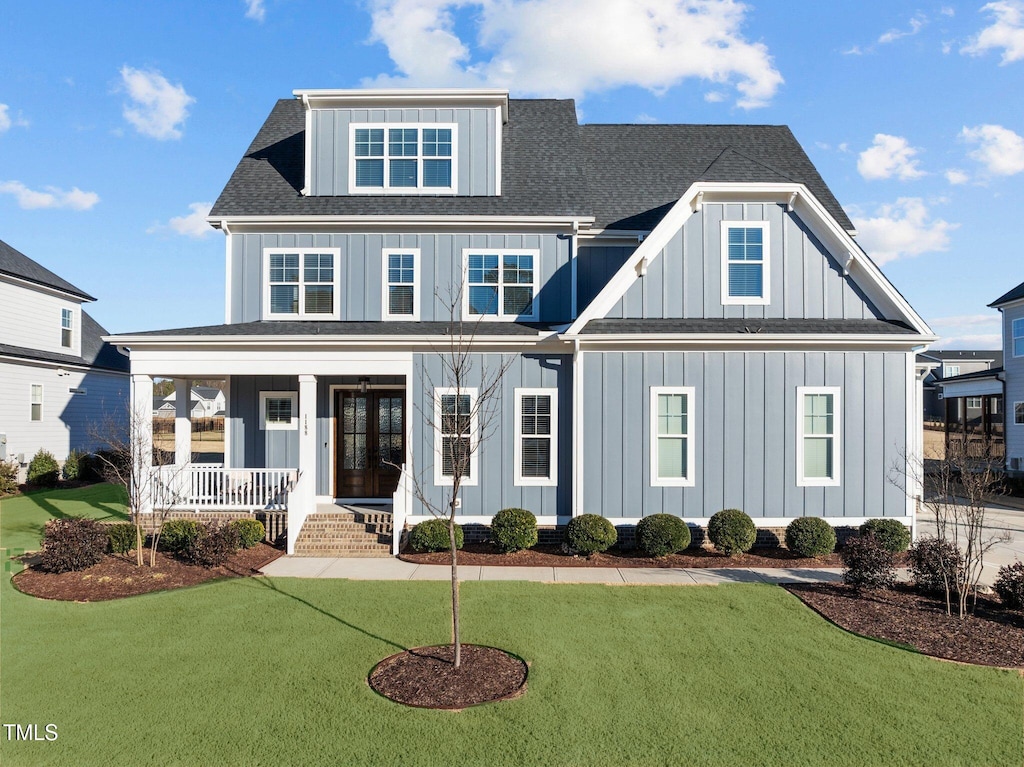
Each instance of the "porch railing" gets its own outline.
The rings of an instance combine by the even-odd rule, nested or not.
[[[153,506],[157,508],[185,510],[287,511],[288,493],[294,489],[298,473],[296,469],[233,468],[205,465],[175,466],[158,466],[155,471],[153,497]]]

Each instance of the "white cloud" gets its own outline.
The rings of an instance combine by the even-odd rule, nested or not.
[[[161,140],[178,139],[182,136],[181,128],[188,115],[188,107],[196,100],[180,85],[173,85],[159,72],[138,70],[126,65],[120,71],[123,85],[132,101],[123,107],[123,115],[141,134]]]
[[[922,177],[926,174],[918,168],[918,162],[915,157],[919,150],[911,146],[905,138],[880,133],[875,135],[873,145],[860,153],[857,166],[860,173],[866,180],[888,179],[895,176],[901,180],[911,180]]]
[[[1024,171],[1024,138],[1013,131],[998,125],[985,124],[969,128],[965,126],[960,133],[960,138],[969,144],[975,144],[978,148],[969,152],[969,156],[984,165],[989,172],[995,175],[1013,175]]]
[[[968,182],[970,179],[969,175],[965,172],[959,169],[948,169],[945,173],[945,177],[950,184],[955,185],[960,185]]]
[[[727,94],[719,91],[712,91],[704,94],[704,100],[709,103],[719,103],[724,101],[728,98]]]
[[[940,14],[950,18],[955,16],[955,9],[947,6],[940,9]]]
[[[0,193],[10,194],[15,196],[19,206],[23,209],[65,208],[81,211],[90,209],[100,201],[98,194],[91,192],[85,192],[76,187],[69,191],[64,191],[55,187],[45,187],[43,191],[32,190],[18,181],[0,181]]]
[[[953,349],[997,349],[1001,347],[1001,329],[1000,316],[996,313],[941,317],[929,320],[929,324],[940,337],[935,346],[936,348]]]
[[[994,19],[990,26],[984,28],[959,51],[963,54],[979,56],[993,49],[1002,49],[1001,65],[1024,59],[1024,3],[1019,0],[1001,0],[983,5],[981,12],[988,12]]]
[[[13,126],[24,127],[28,127],[30,123],[19,112],[17,116],[12,117],[9,110],[9,105],[0,103],[0,134],[6,132]]]
[[[843,55],[855,55],[859,56],[864,54],[864,50],[858,45],[854,45],[849,48],[840,52]]]
[[[915,256],[925,253],[946,250],[949,245],[949,233],[959,227],[959,224],[931,218],[927,206],[921,198],[899,198],[895,203],[880,206],[873,217],[851,216],[858,233],[858,240],[870,257],[879,265],[901,258]]]
[[[265,21],[266,10],[264,4],[264,0],[244,0],[245,4],[247,8],[245,16],[256,21],[261,22]]]
[[[910,28],[907,30],[892,29],[881,35],[878,40],[878,44],[888,44],[904,37],[915,35],[925,26],[926,20],[923,16],[919,15],[909,20]]]
[[[658,118],[653,116],[646,113],[640,113],[634,118],[634,122],[640,124],[656,124],[661,122]]]
[[[157,224],[147,229],[147,233],[151,234],[169,230],[177,234],[197,239],[202,239],[213,233],[212,227],[207,223],[206,219],[212,208],[212,203],[204,202],[189,203],[190,213],[184,216],[172,217],[167,224]]]
[[[734,0],[584,0],[372,0],[372,41],[385,44],[398,72],[364,81],[364,85],[382,87],[490,86],[510,88],[520,95],[579,97],[630,85],[661,93],[692,77],[737,90],[736,106],[746,109],[768,105],[783,81],[765,44],[746,40],[741,31],[748,7]],[[477,39],[460,39],[456,30],[455,12],[472,13]]]

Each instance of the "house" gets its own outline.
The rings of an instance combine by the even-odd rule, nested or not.
[[[928,370],[915,359],[934,339],[930,329],[857,244],[853,225],[787,127],[736,125],[579,125],[572,100],[512,99],[500,90],[300,90],[276,103],[212,209],[209,221],[226,235],[225,323],[116,336],[131,352],[134,402],[150,406],[153,377],[227,379],[225,467],[195,467],[193,485],[225,488],[212,502],[196,490],[174,506],[203,513],[269,511],[285,517],[289,552],[311,553],[342,521],[336,503],[363,509],[366,525],[386,534],[428,517],[412,488],[440,504],[453,476],[452,450],[479,439],[479,424],[464,416],[479,395],[483,369],[507,361],[494,432],[475,452],[462,484],[459,514],[463,524],[486,524],[501,507],[528,507],[542,526],[557,529],[577,514],[598,513],[625,529],[650,513],[671,513],[699,527],[721,508],[742,507],[764,531],[777,533],[794,518],[811,514],[843,527],[884,515],[914,525],[916,487],[908,466],[921,452],[921,379]],[[453,340],[467,343],[473,379],[456,388],[441,364]],[[189,455],[185,433],[177,441],[181,462]],[[889,481],[894,466],[905,483]]]
[[[929,365],[930,371],[923,382],[924,417],[926,421],[943,421],[946,417],[946,408],[938,382],[942,380],[1003,367],[1003,352],[998,350],[930,350],[917,356],[918,364]],[[982,404],[979,398],[966,398],[964,402],[957,403],[958,409],[956,413],[951,414],[956,422],[981,420],[982,414]],[[992,414],[998,414],[1000,403],[994,400]]]
[[[189,410],[191,418],[210,418],[224,415],[226,401],[224,393],[220,388],[204,386],[191,386],[190,391],[190,399]],[[159,418],[173,418],[176,414],[176,394],[173,393],[164,397],[155,397],[153,403],[153,416]]]
[[[22,480],[29,461],[39,449],[48,450],[62,463],[71,450],[88,451],[97,448],[97,431],[106,423],[122,424],[126,417],[129,392],[129,359],[102,338],[107,332],[81,307],[96,299],[0,240],[0,460],[17,460],[22,470]]]
[[[1003,356],[1003,368],[999,373],[999,382],[1005,405],[1004,412],[1005,434],[1005,466],[1008,473],[1015,477],[1024,476],[1024,283],[1021,283],[988,306],[1000,310],[1002,321]]]

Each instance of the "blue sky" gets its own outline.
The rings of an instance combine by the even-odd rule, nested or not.
[[[112,332],[220,323],[223,319],[224,238],[201,221],[275,101],[296,88],[504,86],[515,96],[573,97],[584,122],[788,123],[859,228],[861,243],[951,348],[991,348],[998,344],[998,316],[985,305],[1024,279],[1024,244],[1015,234],[1024,183],[1024,1],[915,3],[876,1],[585,0],[383,0],[333,4],[311,0],[219,0],[171,3],[41,2],[5,4],[0,24],[0,238],[100,299],[88,310]]]

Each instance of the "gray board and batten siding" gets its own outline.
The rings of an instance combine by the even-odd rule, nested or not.
[[[607,314],[607,318],[796,318],[847,319],[884,318],[848,276],[843,275],[842,268],[798,217],[780,204],[705,204],[700,211],[691,216],[647,268],[646,276],[633,282],[625,294]],[[721,221],[769,221],[769,305],[722,305]],[[587,284],[587,278],[580,277],[580,284]],[[588,263],[581,258],[580,266]]]
[[[350,194],[349,179],[352,151],[350,147],[350,124],[382,124],[398,126],[411,123],[455,124],[457,128],[453,150],[457,159],[456,194],[471,196],[492,196],[497,194],[496,110],[492,108],[425,109],[312,109],[312,133],[311,196],[337,196]]]
[[[889,480],[890,470],[903,464],[907,443],[906,420],[907,354],[900,352],[734,352],[582,352],[582,481],[584,510],[616,520],[664,513],[701,520],[724,508],[741,508],[755,519],[807,516],[842,517],[906,516],[906,499],[903,490]],[[693,487],[650,487],[650,388],[654,386],[691,386],[695,388],[690,442],[695,452],[695,483]],[[840,386],[840,485],[832,487],[799,487],[796,480],[797,418],[797,386]]]
[[[1024,305],[1005,307],[1002,311],[1004,346],[1005,395],[1004,397],[1007,426],[1005,430],[1006,454],[1009,466],[1012,458],[1019,458],[1021,462],[1021,470],[1024,470],[1024,424],[1015,424],[1015,403],[1024,402],[1024,356],[1014,357],[1012,326],[1013,320],[1024,319]]]
[[[227,429],[230,441],[226,448],[228,465],[236,467],[257,468],[298,468],[298,429],[265,430],[261,428],[259,396],[261,392],[298,392],[298,376],[233,376],[230,381],[226,405]]]
[[[557,323],[571,321],[571,271],[572,239],[554,234],[398,234],[363,233],[341,234],[231,234],[231,324],[261,320],[264,280],[263,252],[265,248],[340,248],[340,318],[344,321],[378,321],[382,319],[382,250],[390,248],[417,248],[421,250],[418,283],[422,290],[420,321],[450,320],[450,313],[446,305],[450,289],[458,291],[464,278],[463,251],[474,249],[526,249],[539,251],[539,263],[535,264],[535,282],[540,311],[538,322]]]

